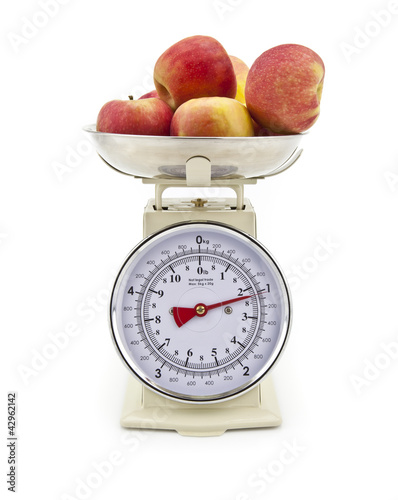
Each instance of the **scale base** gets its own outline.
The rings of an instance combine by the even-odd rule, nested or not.
[[[174,430],[184,436],[214,436],[221,435],[228,429],[239,429],[273,427],[279,426],[282,422],[272,380],[269,376],[263,382],[248,392],[229,401],[202,405],[198,404],[182,403],[168,399],[148,389],[133,377],[129,378],[121,422],[122,426],[128,428]]]

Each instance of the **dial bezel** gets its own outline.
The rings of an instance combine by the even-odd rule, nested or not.
[[[145,238],[133,248],[125,259],[116,278],[111,294],[109,310],[109,321],[112,339],[116,349],[124,364],[132,375],[152,391],[169,399],[187,403],[205,404],[231,400],[247,392],[260,383],[262,379],[272,371],[284,350],[290,334],[292,319],[292,308],[290,291],[286,280],[278,264],[270,253],[257,239],[241,230],[223,223],[212,221],[185,221],[167,226]],[[116,303],[124,277],[128,270],[132,259],[137,259],[147,248],[150,244],[163,237],[165,233],[172,234],[188,226],[206,229],[210,225],[215,226],[221,231],[226,231],[249,244],[256,246],[264,255],[266,259],[271,266],[282,290],[281,302],[283,302],[285,310],[281,334],[271,355],[266,361],[262,369],[250,378],[247,382],[236,389],[209,396],[201,396],[185,395],[165,389],[149,378],[130,356],[124,345],[123,340],[124,333],[119,331],[117,321]]]

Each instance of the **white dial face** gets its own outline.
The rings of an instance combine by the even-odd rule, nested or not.
[[[122,268],[116,281],[111,300],[111,326],[116,345],[124,361],[137,377],[151,388],[169,397],[192,402],[210,402],[233,397],[250,388],[269,372],[286,343],[290,325],[290,302],[286,283],[273,259],[259,242],[247,235],[230,227],[215,223],[197,223],[193,222],[174,226],[149,237],[133,250]]]

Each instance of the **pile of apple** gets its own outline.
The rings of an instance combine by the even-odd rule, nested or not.
[[[222,45],[215,39],[207,36],[192,36],[175,43],[160,56],[154,67],[154,90],[136,100],[114,100],[107,103],[100,110],[97,121],[97,130],[102,132],[124,134],[162,136],[240,137],[296,134],[308,130],[318,118],[325,70],[322,59],[312,49],[296,44],[285,44],[274,47],[262,53],[250,68],[241,60],[228,54]]]

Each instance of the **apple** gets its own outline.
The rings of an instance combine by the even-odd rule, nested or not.
[[[242,60],[235,56],[230,55],[231,62],[232,62],[237,82],[237,91],[235,97],[235,99],[242,103],[242,104],[246,104],[245,97],[245,88],[247,76],[249,71],[249,67]]]
[[[175,112],[171,124],[170,135],[175,136],[227,137],[250,136],[254,135],[252,119],[246,107],[235,99],[223,97],[201,97],[203,98],[192,99],[182,104]]]
[[[231,61],[223,46],[212,37],[198,35],[183,39],[170,47],[160,56],[155,65],[154,72],[154,83],[160,98],[165,101],[174,111],[185,102],[195,98],[217,96],[234,98],[237,90],[237,84],[234,69]]]
[[[156,90],[153,90],[145,94],[138,98],[140,99],[155,98],[159,98],[159,96]]]
[[[248,73],[245,92],[246,104],[251,115],[258,124],[270,131],[285,134],[301,133],[309,129],[315,122],[319,115],[325,69],[324,64],[320,56],[310,49],[304,46],[295,44],[285,44],[271,48],[260,55],[253,64]]]
[[[157,98],[148,98],[140,100],[114,100],[107,103],[102,107],[98,115],[97,122],[97,131],[110,133],[123,134],[146,135],[166,136],[170,134],[170,126],[173,115],[172,109],[163,101]]]

